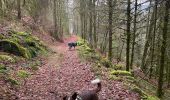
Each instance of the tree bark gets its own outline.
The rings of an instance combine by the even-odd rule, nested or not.
[[[21,19],[21,1],[19,0],[17,0],[17,6],[18,16],[17,16],[20,21]]]
[[[158,83],[157,96],[161,98],[163,95],[163,89],[162,91],[163,84],[164,70],[165,56],[166,49],[167,39],[168,29],[169,15],[170,1],[168,0],[166,1],[164,2],[166,2],[165,7],[166,5],[165,10],[164,22],[163,29],[163,36],[161,50],[161,56],[160,65],[159,76]]]
[[[113,19],[113,6],[112,2],[113,4],[112,0],[108,0],[109,12],[109,17],[108,22],[109,20],[109,48],[108,57],[111,62],[112,60],[112,29],[113,25],[111,24],[113,24],[112,20],[113,21],[112,17]]]
[[[126,40],[127,44],[126,47],[127,45],[126,50],[126,71],[129,71],[130,67],[129,68],[129,64],[130,50],[130,42],[131,32],[130,34],[131,28],[130,30],[131,26],[131,14],[130,16],[131,10],[131,0],[127,0],[127,6],[128,4],[127,9],[127,39]]]
[[[130,64],[131,70],[133,68],[134,54],[135,45],[136,35],[136,26],[137,22],[136,24],[137,20],[137,10],[138,4],[138,0],[135,0],[135,8],[134,21],[134,26],[133,35],[132,48],[131,59],[131,63]]]

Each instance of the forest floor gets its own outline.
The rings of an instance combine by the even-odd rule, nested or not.
[[[94,73],[91,69],[92,66],[90,62],[84,61],[83,61],[79,58],[77,50],[68,50],[67,42],[76,41],[77,37],[76,36],[72,36],[72,37],[66,39],[65,38],[63,43],[54,43],[50,45],[47,46],[51,49],[52,49],[53,53],[48,56],[46,60],[46,63],[40,67],[38,71],[32,75],[31,76],[27,81],[26,85],[20,87],[17,93],[18,96],[20,100],[63,100],[60,98],[67,94],[68,95],[74,92],[75,91],[80,91],[92,89],[96,88],[96,86],[90,84],[90,81],[96,78],[95,74]],[[109,80],[107,72],[107,70],[102,70],[103,73],[101,77],[102,83],[102,89],[99,94],[99,100],[140,100],[138,94],[130,91],[131,90],[126,89],[122,82],[111,80]]]

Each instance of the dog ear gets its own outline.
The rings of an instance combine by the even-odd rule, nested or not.
[[[76,92],[72,95],[72,99],[75,100],[76,100],[78,93]]]
[[[67,96],[65,96],[64,95],[63,100],[67,100]]]

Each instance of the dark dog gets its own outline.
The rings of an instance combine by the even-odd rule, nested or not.
[[[97,93],[100,92],[102,87],[101,86],[101,81],[98,79],[95,80],[90,83],[95,84],[97,84],[97,88],[93,90],[84,91],[81,93],[79,93],[75,92],[72,96],[68,97],[70,96],[66,96],[62,99],[65,100],[99,100],[98,97]]]
[[[70,42],[69,44],[68,42],[69,50],[73,47],[74,47],[74,50],[77,45],[77,42]]]

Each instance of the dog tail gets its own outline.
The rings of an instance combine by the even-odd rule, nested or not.
[[[96,79],[90,82],[93,84],[97,84],[97,88],[94,90],[96,93],[100,92],[102,87],[101,84],[101,80],[100,79]]]

